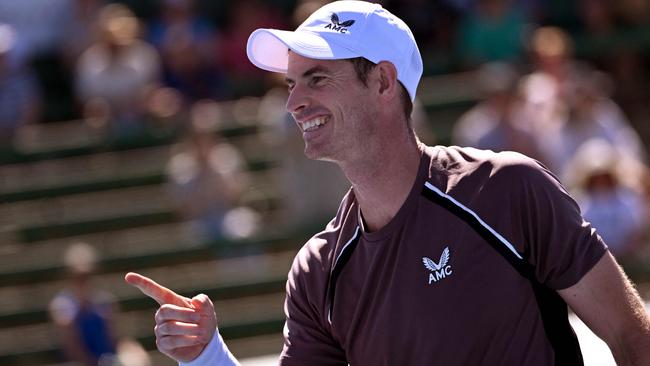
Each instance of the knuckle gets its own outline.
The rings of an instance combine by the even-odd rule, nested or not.
[[[161,314],[162,308],[159,308],[156,312],[154,318],[156,322],[157,323],[161,322],[162,316],[162,312]]]
[[[156,346],[160,351],[164,350],[164,345],[163,347],[164,342],[162,338],[157,337],[156,340]]]
[[[160,324],[165,322],[169,320],[173,314],[172,314],[170,309],[162,307],[156,312],[155,319],[156,323]]]
[[[154,332],[158,337],[158,335],[162,337],[163,336],[168,335],[170,330],[169,328],[169,324],[167,323],[160,323],[162,324],[157,324],[154,328]]]

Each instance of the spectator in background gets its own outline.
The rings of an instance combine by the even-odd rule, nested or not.
[[[566,104],[563,115],[562,123],[555,129],[547,129],[545,134],[540,136],[540,144],[548,157],[552,168],[560,174],[565,174],[566,164],[573,156],[581,145],[590,139],[597,138],[607,141],[622,158],[643,161],[645,157],[645,152],[639,137],[632,128],[621,110],[606,94],[608,80],[605,75],[590,68],[584,68],[574,72],[571,83],[566,84],[564,100]]]
[[[61,336],[59,338],[65,359],[87,366],[104,365],[110,365],[109,361],[115,359],[117,351],[117,343],[113,325],[113,295],[106,291],[96,289],[91,282],[97,259],[95,250],[86,243],[75,243],[68,248],[64,255],[64,263],[67,271],[69,284],[67,288],[60,291],[51,302],[49,306],[50,315]]]
[[[100,40],[82,54],[77,65],[77,81],[78,93],[85,105],[86,116],[95,121],[110,121],[109,127],[113,136],[118,138],[132,136],[142,131],[143,125],[140,120],[146,104],[147,97],[160,81],[160,58],[155,49],[149,44],[138,39],[139,21],[125,5],[111,4],[104,7],[99,15]]]
[[[457,46],[461,63],[466,67],[472,68],[484,62],[497,61],[517,62],[524,56],[524,48],[529,26],[523,14],[514,6],[510,0],[478,0],[474,6],[474,10],[465,17],[459,26]]]
[[[21,48],[16,50],[18,57],[22,58],[24,63],[30,66],[34,72],[38,88],[43,98],[39,120],[45,122],[54,122],[78,118],[78,112],[75,100],[72,82],[72,74],[68,57],[68,52],[77,36],[76,2],[81,0],[53,0],[43,1],[1,0],[0,5],[0,23],[11,24],[21,39]]]
[[[554,27],[542,27],[535,30],[531,38],[529,47],[534,68],[530,74],[522,78],[521,91],[526,113],[537,132],[543,135],[548,129],[556,128],[561,122],[563,112],[565,108],[565,98],[567,94],[566,90],[576,63],[573,57],[573,45],[568,35],[561,29]]]
[[[215,66],[214,55],[215,43],[217,39],[215,31],[209,22],[196,14],[194,10],[195,4],[193,0],[163,0],[160,16],[149,24],[148,39],[159,51],[162,57],[163,65],[163,81],[166,86],[176,89],[183,95],[189,104],[200,99],[219,97],[223,95],[222,84]]]
[[[245,208],[238,209],[243,194],[249,182],[245,169],[245,162],[239,151],[232,145],[221,140],[218,129],[218,108],[215,102],[201,101],[192,108],[192,128],[183,142],[178,146],[167,166],[170,194],[177,204],[179,213],[183,218],[192,222],[200,237],[209,240],[237,237],[245,237],[253,234],[257,226],[255,213]],[[242,219],[238,223],[233,217]]]
[[[18,43],[18,36],[10,25],[0,23],[0,146],[9,146],[19,126],[32,123],[38,120],[40,101],[37,82],[33,73],[29,66],[22,63],[22,59],[17,55]]]
[[[503,151],[510,150],[519,152],[542,161],[546,160],[539,149],[531,126],[523,114],[517,88],[519,75],[512,65],[504,63],[487,63],[478,70],[478,84],[483,96],[481,102],[463,115],[455,127],[453,133],[453,143],[462,146],[469,146],[496,151]]]
[[[569,163],[567,171],[566,180],[575,190],[575,196],[586,220],[596,227],[600,234],[607,243],[610,250],[614,255],[623,260],[628,259],[637,254],[641,244],[641,237],[648,218],[643,193],[638,185],[641,181],[644,167],[637,162],[620,154],[615,147],[605,140],[601,139],[591,139],[581,145]]]
[[[559,174],[563,172],[564,166],[581,144],[590,138],[601,137],[612,143],[622,153],[628,154],[637,159],[642,159],[644,152],[637,135],[630,127],[625,117],[618,107],[608,96],[609,83],[602,73],[595,72],[591,67],[573,59],[573,42],[563,30],[555,27],[542,27],[535,30],[530,42],[531,53],[535,68],[532,73],[522,79],[521,87],[524,104],[524,112],[534,126],[535,134],[552,170]]]
[[[265,89],[264,81],[267,76],[248,61],[246,53],[246,44],[249,36],[255,28],[270,28],[285,27],[287,20],[268,3],[260,0],[241,0],[231,3],[226,26],[217,44],[216,58],[218,65],[226,78],[225,87],[229,94],[228,97],[235,98],[251,95],[262,95]]]
[[[93,366],[151,366],[149,356],[138,342],[127,337],[118,337],[115,327],[115,298],[109,291],[99,289],[93,282],[93,276],[96,271],[97,259],[97,253],[93,247],[86,243],[78,242],[70,245],[65,251],[63,261],[67,272],[69,285],[56,295],[49,304],[49,310],[50,316],[60,335],[59,339],[64,360],[72,362],[76,365]]]

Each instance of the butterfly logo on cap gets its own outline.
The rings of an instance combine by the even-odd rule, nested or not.
[[[336,13],[332,13],[331,18],[331,23],[326,25],[325,28],[340,32],[341,33],[347,33],[347,28],[351,26],[355,23],[355,20],[352,20],[352,19],[341,22],[337,14]]]

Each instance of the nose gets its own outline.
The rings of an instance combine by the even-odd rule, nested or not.
[[[309,98],[302,87],[296,84],[291,90],[287,99],[286,106],[286,110],[290,113],[294,115],[301,112],[308,106],[308,102]]]

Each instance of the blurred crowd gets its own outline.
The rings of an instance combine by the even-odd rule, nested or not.
[[[293,29],[325,1],[319,0],[249,0],[227,1],[193,0],[51,0],[45,1],[1,0],[0,5],[0,146],[11,146],[21,126],[77,120],[102,131],[108,140],[123,140],[161,129],[174,132],[178,138],[167,167],[169,194],[177,204],[180,216],[194,223],[198,232],[212,239],[248,237],[259,231],[260,216],[250,204],[251,176],[239,147],[220,136],[219,103],[253,96],[261,98],[253,119],[272,130],[266,141],[276,149],[281,169],[278,186],[295,227],[331,215],[348,184],[335,168],[326,163],[308,161],[301,155],[302,143],[283,107],[287,92],[281,77],[260,71],[246,57],[246,41],[252,30],[262,27]],[[481,99],[454,124],[451,138],[435,136],[436,121],[426,119],[426,107],[416,101],[415,126],[425,143],[441,142],[494,150],[515,150],[536,158],[563,181],[578,202],[586,218],[596,226],[614,254],[623,260],[650,260],[647,247],[650,204],[650,180],[645,143],[650,136],[650,124],[645,123],[650,113],[650,3],[646,0],[387,0],[379,2],[406,21],[413,31],[424,57],[425,76],[471,72]],[[63,295],[56,303],[71,303],[69,295]]]
[[[172,115],[202,99],[229,100],[252,95],[261,96],[278,81],[247,62],[245,46],[249,32],[260,27],[293,28],[324,0],[252,0],[232,1],[186,0],[109,1],[105,0],[50,0],[34,4],[18,0],[5,0],[0,3],[0,135],[4,141],[10,140],[17,126],[28,123],[45,123],[83,118],[121,137],[136,133],[158,118]],[[532,43],[553,42],[547,38],[533,42],[533,34],[539,26],[551,25],[568,32],[559,36],[573,38],[578,53],[595,67],[608,73],[616,86],[612,92],[628,113],[639,115],[647,109],[643,93],[648,77],[646,52],[650,5],[644,0],[609,1],[605,0],[544,1],[540,0],[417,0],[399,1],[380,1],[409,24],[418,40],[425,62],[425,74],[445,73],[476,68],[487,62],[499,61],[511,63],[526,69],[537,67],[549,72],[559,81],[574,70],[536,52]],[[546,46],[545,52],[563,52]],[[574,49],[566,49],[567,57]]]
[[[218,136],[218,102],[256,97],[262,98],[257,122],[274,128],[275,148],[288,149],[295,144],[283,106],[286,95],[281,77],[257,69],[247,60],[245,46],[249,32],[260,27],[294,28],[324,0],[249,0],[214,2],[206,0],[150,0],[146,1],[52,0],[35,3],[18,0],[0,1],[0,145],[11,146],[21,125],[77,120],[102,131],[108,139],[122,140],[160,129],[175,132],[179,142],[168,165],[170,194],[178,203],[180,215],[196,222],[201,231],[214,238],[251,235],[259,218],[240,203],[251,178],[247,177],[246,164],[237,148]],[[564,181],[579,199],[586,216],[598,226],[614,251],[622,255],[642,236],[648,192],[644,138],[650,136],[645,120],[650,113],[648,34],[650,30],[650,3],[642,0],[609,1],[605,0],[547,1],[537,0],[386,0],[381,2],[411,26],[425,60],[425,75],[476,72],[475,85],[482,99],[459,119],[450,138],[441,142],[498,150],[516,150],[536,158]],[[295,179],[313,176],[315,191],[332,190],[331,198],[345,190],[342,177],[319,165],[310,174],[300,174],[309,166],[292,154],[277,154],[286,168],[280,184],[293,199],[295,212],[329,212],[332,208],[306,193],[296,198]],[[434,143],[436,121],[427,120],[425,107],[416,102],[415,123],[425,143]],[[236,220],[248,223],[232,230],[223,227],[228,213],[234,210]]]

